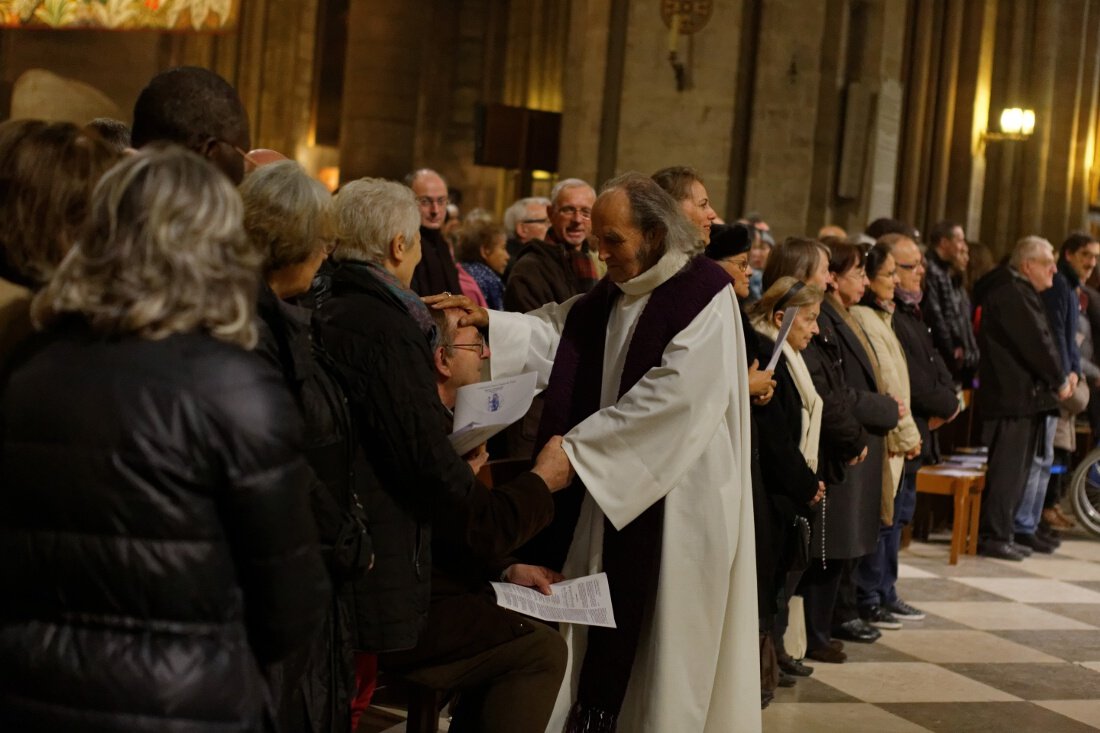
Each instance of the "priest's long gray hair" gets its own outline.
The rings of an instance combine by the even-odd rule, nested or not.
[[[134,335],[154,341],[176,333],[203,331],[218,339],[251,347],[256,343],[256,329],[253,323],[262,254],[250,242],[242,229],[242,202],[227,177],[198,156],[179,147],[154,145],[126,158],[103,176],[92,195],[89,231],[63,261],[50,282],[32,302],[32,318],[40,328],[67,314],[79,315],[98,333],[106,335]]]
[[[630,172],[617,177],[604,184],[601,191],[601,196],[613,190],[621,190],[626,194],[631,207],[634,225],[642,232],[647,247],[641,258],[645,269],[650,269],[667,251],[680,251],[692,256],[700,254],[702,250],[697,229],[684,215],[678,202],[651,178],[635,172]]]

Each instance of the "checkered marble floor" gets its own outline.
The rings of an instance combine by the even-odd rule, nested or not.
[[[839,665],[813,662],[814,675],[800,680],[794,688],[777,690],[775,700],[763,713],[764,733],[968,733],[1009,731],[1055,733],[1100,731],[1100,540],[1068,536],[1054,555],[1034,555],[1021,563],[964,556],[955,567],[947,564],[948,547],[942,543],[914,543],[901,553],[899,596],[927,613],[925,621],[904,623],[904,629],[886,632],[874,645],[845,644],[848,661]]]

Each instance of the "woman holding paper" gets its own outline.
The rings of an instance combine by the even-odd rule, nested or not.
[[[799,577],[788,573],[803,570],[808,559],[809,522],[811,508],[824,497],[825,487],[817,473],[823,401],[817,392],[801,354],[818,331],[817,320],[824,294],[821,289],[788,276],[776,281],[752,309],[752,322],[762,348],[768,355],[778,350],[775,397],[767,404],[753,407],[754,421],[764,439],[759,442],[759,457],[772,520],[770,552],[774,566],[769,577],[758,577],[758,583],[768,586],[772,595],[771,626],[780,668],[789,674],[804,675],[810,671],[791,658],[784,649],[782,637],[787,625],[787,603]]]

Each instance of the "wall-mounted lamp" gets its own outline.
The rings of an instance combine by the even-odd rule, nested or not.
[[[1004,109],[1000,116],[1000,125],[1001,131],[997,133],[987,131],[982,133],[982,141],[1019,141],[1029,139],[1034,131],[1035,125],[1035,112],[1031,109],[1013,107]]]
[[[690,81],[685,63],[680,60],[678,52],[679,38],[682,35],[690,36],[702,28],[710,18],[713,4],[712,0],[660,0],[660,10],[662,19],[669,30],[668,40],[669,62],[674,72],[677,90],[682,91],[689,86]]]

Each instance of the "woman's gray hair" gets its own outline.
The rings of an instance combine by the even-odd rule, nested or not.
[[[333,236],[333,206],[332,197],[324,185],[309,176],[296,161],[284,160],[259,167],[247,176],[239,189],[244,207],[244,228],[255,247],[265,255],[264,272],[269,273],[304,262],[325,246],[325,240]]]
[[[81,315],[100,335],[130,334],[153,340],[184,332],[204,331],[216,338],[250,348],[257,341],[254,319],[261,255],[245,236],[242,226],[242,203],[236,190],[222,173],[198,156],[179,147],[152,145],[126,158],[104,175],[93,192],[88,236],[71,250],[50,282],[32,302],[32,318],[40,328],[67,314]]]
[[[400,233],[409,245],[414,241],[420,225],[420,215],[413,190],[399,183],[377,178],[362,178],[342,186],[335,198],[337,242],[333,257],[337,260],[358,260],[382,264],[388,257],[390,242]]]
[[[696,227],[688,221],[677,201],[651,178],[636,172],[629,172],[613,179],[604,184],[600,194],[601,198],[612,191],[621,190],[626,194],[631,210],[634,225],[642,232],[645,245],[639,256],[644,269],[650,269],[667,251],[680,251],[692,256],[700,254],[703,249]]]
[[[1047,239],[1034,235],[1029,235],[1018,240],[1011,254],[1009,265],[1018,271],[1025,261],[1037,258],[1043,254],[1048,254],[1052,256],[1054,252],[1053,247]]]

